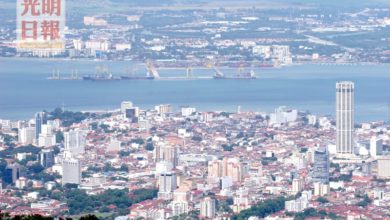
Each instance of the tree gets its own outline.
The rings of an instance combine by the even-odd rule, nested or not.
[[[28,167],[28,172],[33,175],[40,173],[43,171],[44,171],[44,167],[40,164],[38,163],[33,164],[32,166]]]
[[[119,150],[119,155],[121,158],[124,157],[128,157],[129,156],[131,152],[122,150],[120,152]]]
[[[231,145],[223,144],[222,147],[224,151],[233,151],[234,147],[233,149],[233,145]]]
[[[242,220],[247,219],[252,216],[256,216],[262,218],[263,218],[273,213],[275,213],[284,209],[285,202],[285,198],[283,197],[278,197],[280,198],[273,199],[269,199],[259,203],[251,207],[250,209],[244,210],[238,214],[237,215],[233,215],[231,219],[234,220]]]
[[[97,130],[98,128],[98,123],[96,122],[94,122],[90,124],[91,130]]]
[[[128,189],[120,190],[112,190],[110,189],[98,195],[88,195],[84,190],[76,189],[70,189],[72,190],[67,190],[65,195],[69,209],[71,215],[92,212],[98,210],[107,211],[106,207],[113,205],[117,208],[113,211],[119,214],[128,212],[128,208],[132,205],[146,200],[156,198],[158,190],[156,189],[145,189],[135,190],[129,193]]]
[[[301,148],[300,151],[300,153],[306,153],[308,150],[308,148]]]
[[[192,136],[192,140],[197,142],[201,142],[203,140],[202,137],[198,136],[194,136],[193,138]]]
[[[153,151],[154,150],[154,146],[152,142],[150,142],[146,144],[145,149],[148,151]]]
[[[7,162],[3,159],[0,159],[0,176],[4,176],[4,172],[7,166]]]
[[[49,119],[52,120],[57,119],[61,120],[62,124],[64,127],[68,127],[72,125],[72,124],[79,123],[84,120],[91,116],[90,115],[89,113],[75,112],[68,111],[64,111],[60,108],[57,108],[51,112],[50,115]]]
[[[321,203],[322,203],[322,204],[330,202],[329,201],[329,200],[323,197],[320,197],[316,200]]]
[[[363,200],[357,203],[358,206],[365,207],[369,205],[372,201],[368,196],[367,194],[363,196]]]
[[[129,172],[129,169],[127,165],[123,164],[122,164],[120,168],[120,171],[127,172]]]
[[[141,145],[142,145],[146,142],[141,138],[135,138],[137,139],[133,139],[132,138],[131,143],[135,143]]]
[[[239,132],[236,137],[238,139],[245,137],[245,136],[244,132]]]
[[[56,143],[62,143],[64,140],[64,136],[63,132],[59,131],[56,133]]]
[[[88,216],[84,216],[79,219],[81,220],[100,220],[94,215],[86,215]]]

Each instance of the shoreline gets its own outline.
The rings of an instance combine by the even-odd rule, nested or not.
[[[0,61],[14,60],[15,61],[54,61],[58,62],[62,61],[71,62],[105,62],[112,63],[116,62],[119,63],[123,63],[130,62],[138,65],[141,64],[145,64],[144,62],[135,60],[109,60],[87,59],[82,59],[60,58],[50,58],[30,57],[0,57]],[[309,65],[332,66],[390,66],[390,63],[367,62],[341,62],[343,63],[337,62],[295,62],[291,64],[269,67],[264,67],[264,69],[269,69],[289,67],[296,66]],[[189,60],[176,60],[179,62],[192,62]],[[171,67],[163,67],[160,69],[171,69]],[[180,69],[183,67],[172,67],[172,69]],[[165,62],[162,60],[154,60],[157,62]],[[232,67],[228,68],[237,69]],[[221,67],[224,68],[224,66]]]

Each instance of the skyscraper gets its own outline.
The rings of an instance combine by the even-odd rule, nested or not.
[[[209,197],[207,197],[203,199],[200,204],[200,216],[203,218],[207,218],[211,219],[215,217],[216,211],[216,205],[215,200]]]
[[[62,163],[63,174],[62,179],[62,184],[64,185],[69,183],[70,184],[80,184],[81,182],[81,163],[79,160],[71,158],[66,158]]]
[[[172,163],[174,169],[178,164],[178,148],[174,146],[166,145],[163,143],[159,143],[155,146],[154,153],[154,157],[156,162],[165,161]]]
[[[70,152],[73,154],[72,155],[76,156],[80,154],[84,154],[85,150],[86,139],[86,135],[85,131],[76,129],[77,130],[71,130],[67,132],[64,133],[64,142],[65,150]]]
[[[47,124],[47,113],[45,112],[38,112],[37,114],[36,112],[35,119],[35,136],[36,140],[38,140],[40,133],[41,135],[42,129],[42,125]]]
[[[208,166],[208,177],[214,178],[229,177],[231,178],[233,182],[239,182],[243,181],[243,179],[246,173],[245,165],[237,158],[228,158],[226,157],[221,160],[217,160],[209,161]]]
[[[329,182],[329,156],[328,152],[326,148],[321,148],[323,149],[319,149],[314,152],[314,163],[312,173],[312,178],[313,182],[318,182],[326,184],[330,183]]]
[[[338,82],[336,85],[336,125],[337,135],[336,139],[337,153],[347,155],[353,154],[354,146],[354,82]]]
[[[23,144],[24,145],[33,144],[36,136],[36,128],[34,127],[27,127],[19,129],[18,134],[18,139],[19,143]]]
[[[126,110],[131,109],[129,108],[133,108],[133,103],[129,101],[123,101],[121,104],[121,112],[122,114],[126,114]]]
[[[176,173],[172,172],[164,172],[159,175],[159,187],[158,198],[167,200],[172,199],[174,190],[177,188],[176,175]]]
[[[15,164],[8,165],[5,170],[3,178],[5,184],[14,184],[18,178],[19,179],[22,175],[21,174],[21,169],[20,165],[15,163]]]
[[[44,149],[40,152],[39,156],[40,164],[45,168],[46,168],[50,167],[54,165],[54,154],[53,150],[49,149]]]
[[[370,140],[370,155],[373,157],[377,157],[377,156],[382,154],[383,150],[383,140],[378,138],[379,137],[373,136]]]

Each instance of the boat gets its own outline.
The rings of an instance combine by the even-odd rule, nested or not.
[[[96,68],[96,74],[86,75],[82,77],[83,80],[92,81],[117,81],[122,79],[119,77],[115,77],[110,73],[108,68],[106,67],[100,68],[102,67],[98,66]]]
[[[240,71],[237,75],[231,76],[227,76],[217,69],[216,68],[216,73],[214,74],[213,79],[246,79],[248,80],[253,79],[257,79],[255,72],[252,70],[248,72],[242,72]]]
[[[87,75],[82,77],[83,80],[90,81],[117,81],[122,79],[118,77],[115,77],[111,74],[107,75]]]
[[[150,76],[144,76],[146,77],[138,76],[121,76],[121,78],[120,76],[121,80],[154,80],[155,78],[156,77]]]

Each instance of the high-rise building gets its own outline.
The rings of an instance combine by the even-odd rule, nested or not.
[[[378,178],[381,178],[386,179],[390,178],[390,157],[386,156],[385,157],[379,158],[378,161],[377,170],[378,168]]]
[[[85,150],[86,139],[86,135],[85,131],[81,130],[70,130],[72,131],[65,132],[64,135],[64,140],[65,150],[72,153],[74,155],[84,154]]]
[[[41,147],[50,147],[55,145],[56,143],[56,137],[54,133],[53,135],[53,128],[51,125],[47,124],[42,124],[41,127],[41,131],[37,140],[37,145]]]
[[[138,122],[139,118],[139,107],[130,107],[126,109],[124,115],[125,113],[125,118],[129,119],[132,123],[134,123]]]
[[[340,154],[345,154],[350,155],[354,153],[354,82],[338,82],[336,85],[336,125],[337,135],[336,139],[337,153]]]
[[[129,101],[123,101],[121,104],[121,112],[122,114],[126,114],[126,110],[132,108],[133,108],[133,103]]]
[[[62,183],[63,185],[68,184],[80,184],[81,182],[81,163],[79,160],[72,158],[67,158],[63,160],[62,165],[62,169],[63,173],[62,178]]]
[[[172,199],[174,190],[176,190],[177,186],[176,178],[176,174],[173,172],[165,172],[160,174],[159,175],[159,187],[158,198],[163,199],[169,200]]]
[[[208,177],[214,178],[229,177],[234,181],[232,182],[241,182],[243,179],[246,172],[244,165],[239,159],[235,158],[225,158],[222,160],[218,160],[210,161],[208,164]]]
[[[40,133],[41,135],[42,129],[42,125],[48,124],[47,123],[47,113],[45,112],[37,112],[35,116],[35,139],[38,140]]]
[[[328,194],[329,194],[330,190],[330,186],[328,184],[324,184],[319,182],[315,182],[317,183],[314,183],[314,195],[317,196],[324,196]]]
[[[40,164],[45,168],[46,168],[50,167],[54,165],[54,154],[53,150],[49,149],[45,149],[41,151],[39,155]]]
[[[183,106],[182,108],[181,106],[181,115],[184,117],[188,117],[194,114],[195,112],[196,114],[196,108],[191,107],[187,106]]]
[[[19,179],[22,175],[21,174],[21,168],[19,164],[11,164],[6,167],[3,178],[5,184],[14,184],[18,178]]]
[[[292,182],[292,191],[291,191],[293,195],[294,195],[302,191],[304,187],[304,179],[302,178],[294,178]]]
[[[18,140],[20,144],[25,145],[33,144],[36,136],[36,128],[34,127],[27,127],[19,129],[18,134]]]
[[[172,201],[169,206],[171,207],[173,216],[179,216],[183,214],[188,213],[189,207],[188,202],[178,201]]]
[[[236,191],[234,196],[233,197],[233,204],[231,207],[233,211],[233,212],[238,213],[242,211],[243,210],[250,208],[251,204],[250,199],[249,189],[245,187],[241,187]]]
[[[314,152],[314,163],[312,173],[312,178],[313,182],[318,182],[326,184],[330,183],[329,182],[329,154],[326,148],[322,148],[317,150]]]
[[[156,145],[154,151],[154,157],[156,162],[165,161],[172,163],[173,168],[175,168],[178,164],[178,151],[177,147],[171,146],[160,143]]]
[[[383,148],[383,140],[381,139],[379,139],[375,136],[370,139],[370,155],[373,157],[377,157],[377,156],[382,154]]]
[[[161,105],[155,106],[155,109],[159,115],[163,116],[164,115],[172,112],[172,108],[171,105],[167,104],[163,104],[165,105]]]
[[[281,106],[275,110],[275,113],[270,114],[270,120],[269,124],[272,125],[276,125],[285,124],[296,121],[298,118],[298,111],[294,109],[295,110],[288,109],[284,106]]]
[[[209,197],[207,197],[203,199],[200,204],[200,214],[201,218],[207,218],[211,219],[215,217],[216,213],[216,205],[215,200]]]

